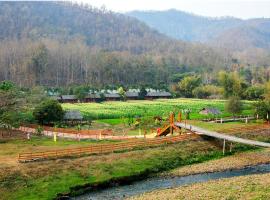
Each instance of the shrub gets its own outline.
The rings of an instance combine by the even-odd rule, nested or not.
[[[43,124],[49,124],[54,122],[58,122],[62,120],[64,116],[64,112],[61,106],[57,101],[53,100],[46,100],[42,102],[34,109],[34,110],[33,114],[38,123]]]
[[[250,87],[245,91],[244,96],[246,99],[251,100],[255,100],[262,99],[263,97],[264,92],[264,88],[260,86],[254,86]]]
[[[259,101],[256,103],[255,104],[255,110],[258,115],[264,119],[268,121],[269,121],[270,109],[270,101],[268,100],[261,101],[263,100]]]
[[[241,113],[242,109],[242,103],[239,97],[237,96],[231,96],[228,100],[226,106],[226,110],[231,113],[232,113],[235,118],[235,115]]]

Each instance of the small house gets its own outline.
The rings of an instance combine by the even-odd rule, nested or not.
[[[80,111],[78,110],[68,110],[65,112],[64,119],[66,121],[82,121],[83,119],[83,117]]]
[[[104,96],[107,102],[108,101],[117,101],[121,99],[120,95],[116,93],[105,93]]]
[[[61,98],[61,103],[77,103],[78,102],[78,98],[74,95],[62,95]]]
[[[99,102],[101,99],[101,95],[98,93],[94,93],[96,94],[90,94],[85,97],[84,102]]]
[[[126,98],[129,100],[137,100],[139,97],[139,92],[137,92],[127,91],[125,94]]]
[[[202,110],[198,113],[200,114],[207,115],[220,115],[221,113],[221,111],[215,108],[205,108],[201,109]]]
[[[153,92],[147,92],[147,95],[144,97],[149,100],[161,98],[171,98],[172,96],[170,92],[162,91],[157,91]]]

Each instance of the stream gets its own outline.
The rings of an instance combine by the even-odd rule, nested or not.
[[[78,197],[74,197],[73,200],[105,200],[103,199],[116,200],[123,199],[132,196],[137,195],[155,190],[165,189],[168,188],[177,187],[194,183],[205,182],[210,180],[214,180],[222,178],[227,178],[248,175],[257,174],[270,173],[270,164],[263,164],[261,165],[251,166],[241,169],[237,169],[219,172],[207,173],[198,174],[179,177],[158,177],[150,178],[140,181],[133,182],[132,184],[120,186],[116,186],[98,191],[88,193]]]

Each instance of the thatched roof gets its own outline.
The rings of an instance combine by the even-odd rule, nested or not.
[[[63,95],[60,97],[64,100],[77,100],[77,97],[74,95]]]
[[[171,93],[164,91],[158,91],[156,92],[148,92],[146,96],[147,97],[171,97]]]
[[[113,93],[109,94],[104,94],[105,98],[120,98],[120,95],[116,93]]]
[[[93,99],[100,99],[101,97],[99,93],[94,93],[96,94],[90,94],[86,96],[86,98]]]
[[[65,112],[64,119],[67,120],[82,120],[83,118],[83,117],[80,112],[79,110],[69,110]]]
[[[126,97],[138,97],[139,95],[139,93],[138,92],[134,92],[128,91],[125,93]]]
[[[215,108],[204,108],[199,112],[200,114],[209,115],[207,114],[217,115],[221,114],[221,111]]]

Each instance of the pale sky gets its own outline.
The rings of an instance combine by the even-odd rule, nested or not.
[[[72,0],[74,1],[86,3],[99,8],[104,5],[108,9],[117,12],[125,12],[133,10],[165,10],[173,8],[175,9],[184,11],[199,15],[215,17],[228,16],[232,16],[245,19],[249,18],[253,18],[264,17],[270,18],[270,0]]]

